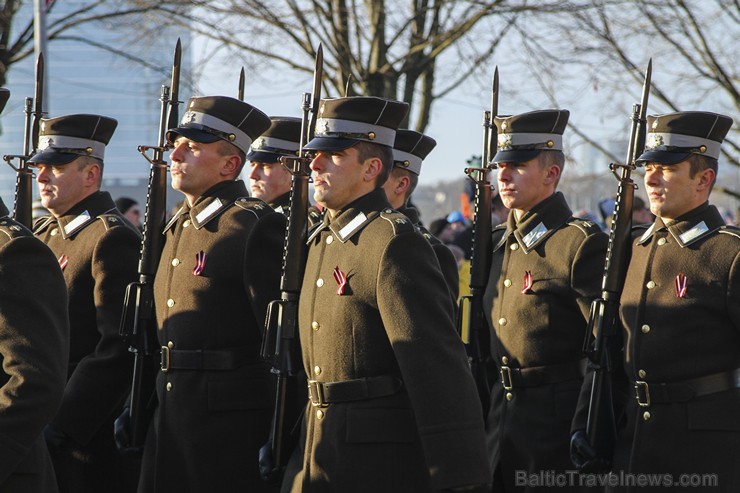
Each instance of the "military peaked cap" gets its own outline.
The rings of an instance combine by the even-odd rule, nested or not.
[[[678,112],[654,116],[648,116],[648,131],[645,149],[636,161],[641,162],[655,162],[663,164],[676,164],[689,158],[691,154],[703,155],[711,158],[718,159],[720,152],[720,145],[733,123],[731,117],[709,112]]]
[[[420,174],[423,159],[433,150],[436,145],[436,141],[430,137],[416,131],[405,129],[399,129],[396,133],[395,141],[393,151],[394,166],[399,168],[406,169],[416,174]]]
[[[408,112],[408,103],[376,97],[346,97],[321,100],[315,131],[315,138],[304,148],[310,150],[342,150],[352,146],[362,141],[393,147],[397,128]]]
[[[231,143],[246,154],[249,150],[253,141],[269,128],[271,122],[269,117],[263,112],[247,103],[234,98],[222,96],[192,97],[188,102],[179,126],[168,130],[167,139],[172,144],[179,134],[193,141],[204,143],[210,143],[222,140]]]
[[[10,96],[10,92],[8,89],[4,88],[0,88],[0,113],[2,112]]]
[[[562,135],[568,122],[569,110],[539,110],[511,116],[496,116],[494,120],[498,130],[497,147],[497,152],[493,158],[492,162],[524,162],[534,158],[543,150],[549,150],[562,151]]]
[[[30,159],[29,163],[58,165],[67,164],[81,156],[88,156],[103,160],[106,146],[109,142],[118,124],[117,120],[104,116],[89,114],[76,114],[41,120],[39,138],[39,152]]]
[[[271,125],[265,132],[252,143],[250,150],[246,157],[248,161],[264,163],[273,163],[278,161],[281,156],[296,156],[299,150],[301,133],[302,122],[300,118],[286,117],[271,117]]]

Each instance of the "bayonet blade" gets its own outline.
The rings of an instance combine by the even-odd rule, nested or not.
[[[178,37],[174,54],[170,88],[169,107],[169,112],[167,122],[167,128],[174,128],[178,126],[179,120],[179,113],[178,109],[179,97],[179,86],[182,50],[181,41]]]
[[[35,153],[38,147],[40,125],[40,121],[43,116],[44,69],[44,57],[43,53],[39,53],[36,65],[35,95],[33,116],[31,132],[31,137],[32,153]]]
[[[244,101],[245,76],[245,72],[244,67],[242,67],[240,73],[238,87],[238,98],[240,101]]]
[[[314,78],[312,90],[311,111],[311,115],[309,127],[307,134],[307,143],[313,138],[315,131],[315,126],[317,118],[319,105],[321,97],[321,88],[323,73],[323,48],[321,43],[320,43],[317,50],[315,60]]]

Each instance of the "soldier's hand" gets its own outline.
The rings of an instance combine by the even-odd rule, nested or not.
[[[579,472],[586,473],[605,472],[610,469],[610,465],[608,461],[599,457],[594,449],[589,442],[585,430],[577,430],[571,435],[570,450],[571,459]]]
[[[277,468],[276,469],[272,452],[272,441],[269,441],[259,449],[259,468],[262,479],[269,484],[279,484],[282,478],[283,472],[282,468]]]
[[[141,453],[143,449],[142,447],[132,447],[131,425],[130,418],[130,409],[127,405],[121,414],[114,422],[114,437],[116,445],[119,451],[123,453]]]

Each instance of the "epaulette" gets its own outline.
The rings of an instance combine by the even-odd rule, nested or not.
[[[407,232],[414,232],[416,229],[415,225],[403,214],[392,209],[386,209],[380,212],[380,217],[389,222],[393,226],[394,235],[396,235]]]
[[[28,229],[21,224],[10,218],[6,216],[7,217],[0,218],[0,232],[4,233],[10,239],[23,236],[27,236],[32,234]]]
[[[235,200],[233,204],[242,209],[248,211],[252,213],[258,218],[259,218],[270,212],[274,212],[274,210],[261,200],[256,198],[248,197],[240,197]]]
[[[119,226],[125,225],[125,221],[122,220],[117,214],[113,213],[105,213],[96,217],[102,221],[105,229],[107,231],[114,227]]]
[[[601,227],[596,223],[592,221],[585,219],[575,218],[571,218],[566,224],[570,226],[574,226],[583,232],[585,236],[588,236],[602,231]]]
[[[32,227],[32,231],[39,232],[51,222],[53,218],[51,215],[45,215],[40,217],[33,220]]]
[[[740,238],[740,227],[735,226],[731,225],[725,225],[727,226],[723,226],[719,229],[719,233],[724,234],[728,234],[737,238]]]

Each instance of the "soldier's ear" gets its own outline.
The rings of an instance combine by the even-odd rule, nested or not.
[[[364,176],[363,175],[364,181],[372,182],[376,180],[377,176],[379,175],[382,170],[383,166],[382,160],[377,157],[369,157],[365,162],[366,166]]]
[[[710,189],[712,184],[714,183],[716,174],[714,170],[710,168],[706,168],[699,173],[699,179],[697,183],[697,191],[705,191]]]
[[[223,156],[224,160],[222,164],[220,172],[222,176],[234,176],[238,175],[241,170],[242,166],[242,161],[240,156],[236,154],[231,154],[233,155]]]
[[[545,184],[550,184],[557,183],[560,177],[561,172],[561,168],[559,166],[552,164],[547,167],[547,173],[544,180]]]

